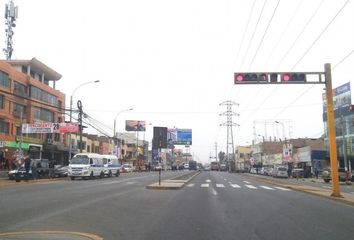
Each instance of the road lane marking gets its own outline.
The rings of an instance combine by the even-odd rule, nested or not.
[[[251,183],[247,181],[243,181],[244,183],[249,184]]]
[[[260,186],[261,188],[269,190],[274,190],[276,189],[266,186]]]
[[[258,189],[258,188],[252,185],[245,185],[247,188],[252,189]]]
[[[229,184],[234,188],[240,188],[242,187],[236,184]]]
[[[187,187],[194,187],[194,184],[188,184]]]
[[[213,194],[214,195],[216,196],[218,194],[214,188],[211,189]]]
[[[224,181],[227,181],[227,179],[224,179]]]
[[[209,184],[207,183],[203,184],[201,184],[201,187],[206,188],[210,187],[209,186]]]
[[[219,188],[224,188],[226,187],[222,184],[216,184],[216,187]]]
[[[209,179],[207,179],[206,182],[209,183],[212,181]]]
[[[291,191],[291,190],[286,188],[280,187],[274,187],[274,188],[284,191]]]

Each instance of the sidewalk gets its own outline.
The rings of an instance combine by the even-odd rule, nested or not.
[[[196,176],[200,173],[200,171],[196,171],[198,172],[194,172],[181,175],[183,176],[174,177],[176,178],[161,181],[161,183],[157,182],[146,186],[146,189],[166,190],[178,190],[182,188],[188,183]]]
[[[282,179],[270,178],[266,176],[253,174],[245,173],[245,176],[256,179],[259,181],[287,188],[297,191],[299,191],[310,194],[327,198],[336,201],[344,203],[349,205],[354,206],[354,194],[347,193],[341,192],[341,197],[331,197],[332,191],[331,189],[326,189],[318,187],[310,186],[301,184],[301,181],[316,182],[324,181],[321,179],[311,179],[313,178],[301,180],[303,179],[301,179],[295,180],[297,179]],[[295,183],[292,182],[295,181],[299,181]]]

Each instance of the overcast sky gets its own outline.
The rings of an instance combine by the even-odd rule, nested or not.
[[[119,111],[132,107],[133,111],[120,114],[117,119],[117,130],[124,131],[125,119],[144,120],[149,124],[146,139],[152,139],[152,126],[191,128],[193,132],[193,144],[191,151],[199,161],[208,161],[211,153],[214,157],[214,142],[218,143],[219,150],[225,151],[227,128],[219,126],[226,121],[226,117],[218,116],[227,109],[219,104],[229,99],[240,104],[232,109],[240,115],[232,120],[241,126],[233,129],[235,145],[250,144],[254,138],[254,126],[258,135],[265,136],[265,122],[268,136],[289,137],[318,137],[323,134],[322,109],[322,96],[324,85],[261,85],[243,86],[233,84],[233,72],[260,71],[324,71],[324,63],[331,63],[333,68],[333,87],[353,81],[353,68],[354,56],[345,57],[353,51],[354,2],[344,0],[328,1],[260,0],[180,0],[176,1],[162,0],[131,0],[127,1],[111,0],[14,0],[19,7],[19,16],[15,30],[13,59],[29,59],[35,57],[64,76],[57,84],[57,88],[66,94],[69,109],[69,98],[75,88],[82,83],[99,79],[100,83],[83,86],[74,94],[74,101],[82,100],[84,110],[93,118],[107,126],[106,131],[113,133],[114,118]],[[0,33],[5,47],[5,23]],[[6,1],[1,1],[3,9]]]

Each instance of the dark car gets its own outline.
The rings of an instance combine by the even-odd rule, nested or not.
[[[304,178],[305,176],[305,172],[303,168],[293,168],[291,172],[291,176],[294,178]]]
[[[21,167],[19,168],[15,171],[12,180],[13,178],[16,182],[20,182],[22,180],[32,180],[34,179],[34,175],[32,174],[32,170],[30,169],[27,175],[26,172],[26,171],[24,167]]]
[[[325,169],[322,173],[322,177],[325,182],[328,183],[332,179],[331,174],[331,170],[329,169]],[[339,181],[346,181],[346,172],[344,168],[338,168],[338,175]],[[354,179],[354,174],[353,176],[350,172],[348,177],[349,181],[353,181]]]

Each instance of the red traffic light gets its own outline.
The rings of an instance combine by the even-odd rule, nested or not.
[[[281,75],[281,81],[286,82],[306,82],[306,75],[303,73],[286,73]]]
[[[242,74],[237,74],[235,78],[236,81],[240,82],[244,80],[244,75]]]

